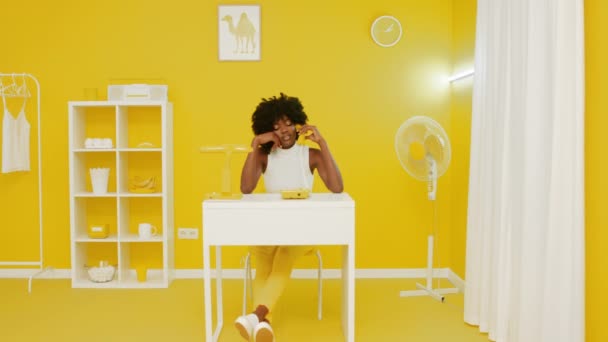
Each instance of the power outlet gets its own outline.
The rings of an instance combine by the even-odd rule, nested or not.
[[[178,239],[198,239],[198,228],[178,228]]]

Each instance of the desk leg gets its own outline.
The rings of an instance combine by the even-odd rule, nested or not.
[[[350,245],[343,246],[342,277],[343,284],[342,309],[342,325],[346,342],[354,342],[355,325],[354,327],[355,319],[355,267],[354,246]]]
[[[211,285],[210,252],[210,246],[206,244],[203,244],[203,261],[204,293],[204,299],[205,321],[205,340],[211,342],[215,341],[212,338],[213,333],[212,326],[212,314],[211,291]]]
[[[216,246],[216,311],[217,313],[216,318],[218,322],[215,334],[214,335],[214,341],[217,341],[219,339],[219,335],[223,326],[223,297],[222,276],[221,253],[221,246]]]

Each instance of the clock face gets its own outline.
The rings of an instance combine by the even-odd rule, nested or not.
[[[373,23],[371,29],[371,34],[374,42],[380,46],[385,47],[390,47],[398,43],[402,35],[402,28],[399,20],[392,16],[381,16],[376,19]]]

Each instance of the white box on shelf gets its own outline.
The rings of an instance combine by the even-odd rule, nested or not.
[[[166,85],[130,84],[132,85],[108,85],[108,100],[113,101],[143,101],[150,100],[167,101],[168,86]]]

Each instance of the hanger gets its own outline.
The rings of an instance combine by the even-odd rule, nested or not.
[[[17,94],[15,81],[14,74],[12,77],[12,83],[7,84],[2,86],[2,96],[5,97],[16,97]]]
[[[27,84],[25,74],[22,74],[21,76],[22,80],[22,84],[19,86],[15,86],[17,87],[17,92],[18,96],[23,97],[30,97],[31,95],[27,86]],[[15,84],[16,85],[16,81]]]
[[[27,86],[27,85],[24,73],[22,76],[22,84],[18,85],[14,74],[12,74],[12,83],[4,86],[0,79],[0,95],[4,97],[30,97],[31,95]]]

